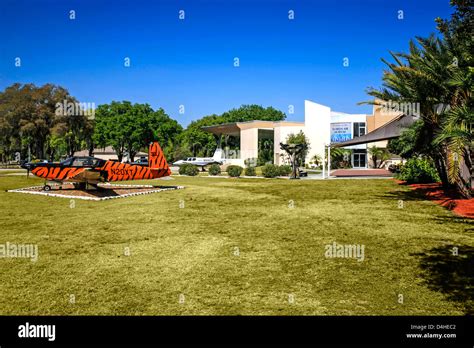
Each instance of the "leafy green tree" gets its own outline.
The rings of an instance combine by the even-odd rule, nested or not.
[[[133,104],[128,101],[118,102],[114,101],[109,104],[99,105],[95,113],[95,127],[93,137],[93,142],[99,146],[112,146],[116,153],[120,162],[126,151],[133,162],[136,153],[142,149],[146,150],[150,142],[157,141],[161,144],[163,150],[166,157],[170,160],[173,153],[173,144],[182,130],[182,127],[174,120],[169,117],[162,108],[155,111],[147,104]]]
[[[311,159],[311,162],[309,163],[313,163],[316,166],[321,166],[322,164],[322,157],[319,155],[315,154]]]
[[[387,150],[384,148],[380,148],[374,145],[370,147],[369,147],[368,151],[371,156],[371,159],[374,166],[374,168],[379,168],[382,164],[383,162],[389,158],[389,154]]]
[[[347,168],[351,168],[351,159],[350,161],[352,151],[350,149],[340,148],[331,148],[330,152],[331,160],[331,169]],[[327,147],[325,150],[325,163],[327,163]]]
[[[131,106],[131,102],[124,102],[122,103],[113,101],[111,104],[104,104],[97,107],[95,114],[95,129],[93,138],[96,145],[100,147],[112,146],[117,155],[119,161],[122,160],[126,147],[126,140],[127,134],[123,126],[129,118],[125,113],[130,112]]]
[[[57,155],[58,148],[50,146],[49,142],[52,135],[63,138],[69,132],[75,133],[75,138],[68,137],[68,148],[72,152],[81,141],[82,132],[88,120],[76,112],[68,113],[58,112],[58,106],[67,103],[75,106],[78,102],[65,88],[51,84],[47,84],[38,87],[33,84],[23,84],[15,83],[0,93],[0,146],[7,157],[11,157],[14,152],[21,151],[22,158],[26,158],[29,149],[33,158],[51,158]]]
[[[303,150],[298,154],[296,159],[295,159],[298,166],[303,166],[308,152],[310,149],[310,144],[309,140],[305,135],[303,131],[300,131],[300,132],[296,134],[292,133],[288,135],[286,140],[286,144],[300,144],[304,145]]]

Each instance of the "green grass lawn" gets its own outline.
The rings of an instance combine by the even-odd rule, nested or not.
[[[31,243],[39,245],[38,262],[16,258],[0,258],[0,315],[7,315],[247,315],[460,315],[473,312],[473,288],[474,230],[472,221],[456,217],[451,213],[390,180],[282,180],[173,177],[175,180],[149,182],[164,185],[184,185],[186,189],[100,202],[77,200],[73,209],[68,199],[5,192],[5,190],[40,184],[42,180],[17,176],[2,176],[0,180],[0,243]],[[348,258],[325,258],[325,246],[334,243],[365,245],[365,258],[362,262]],[[452,255],[452,247],[458,247],[459,256]],[[71,303],[69,295],[75,295],[75,303]],[[403,294],[403,303],[399,303],[399,294]],[[131,255],[124,255],[127,247]]]

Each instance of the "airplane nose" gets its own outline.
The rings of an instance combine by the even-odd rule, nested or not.
[[[25,169],[30,170],[30,171],[37,167],[41,166],[41,163],[24,163],[24,164],[20,166]]]

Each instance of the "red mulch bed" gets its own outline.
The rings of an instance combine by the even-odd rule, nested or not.
[[[441,183],[432,183],[428,184],[412,184],[408,185],[411,189],[421,193],[425,195],[429,199],[442,206],[447,208],[452,211],[457,215],[463,217],[474,219],[474,198],[468,199],[461,198],[460,196],[453,191],[449,192],[445,192],[442,188]],[[398,180],[394,180],[399,184],[406,184],[406,182]]]

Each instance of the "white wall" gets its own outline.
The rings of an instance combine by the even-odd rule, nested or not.
[[[285,143],[288,135],[293,134],[297,134],[301,131],[305,132],[305,126],[291,126],[277,125],[274,129],[274,163],[278,165],[284,164],[283,163],[280,156],[281,153],[286,154],[285,152],[280,149],[280,142]]]
[[[242,162],[249,158],[258,158],[258,128],[250,128],[248,129],[241,129],[240,134],[240,158]]]
[[[331,109],[327,107],[305,99],[305,127],[304,132],[310,143],[310,148],[306,160],[308,163],[314,155],[318,155],[324,158],[325,144],[329,144],[330,138]]]

